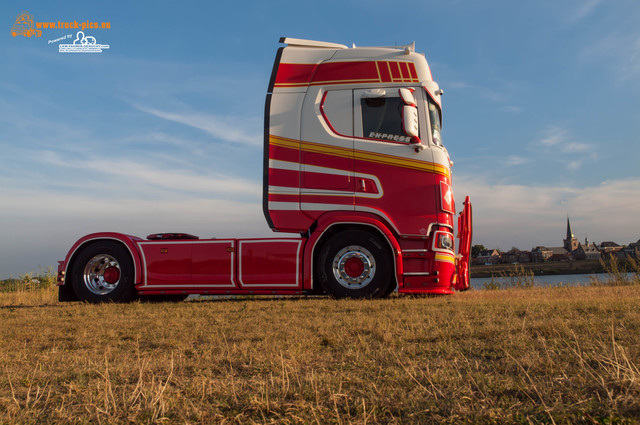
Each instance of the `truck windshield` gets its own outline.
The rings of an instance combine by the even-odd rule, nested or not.
[[[428,109],[432,135],[432,140],[434,144],[440,146],[442,145],[441,134],[441,119],[440,110],[437,104],[433,101],[429,95],[427,95]]]

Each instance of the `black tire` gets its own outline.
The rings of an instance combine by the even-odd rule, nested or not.
[[[390,287],[395,287],[391,254],[385,242],[378,236],[363,230],[349,230],[334,235],[323,245],[319,253],[317,264],[319,282],[328,294],[338,298],[375,298],[388,296]]]
[[[383,296],[383,297],[387,297],[396,291],[397,287],[397,283],[394,281],[392,281],[390,285],[388,287]]]
[[[124,245],[114,241],[99,241],[82,248],[75,259],[72,269],[72,286],[79,300],[92,303],[111,302],[123,303],[133,300],[137,294],[134,284],[134,267],[131,255]]]

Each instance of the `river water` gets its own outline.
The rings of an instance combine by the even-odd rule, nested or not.
[[[541,286],[562,284],[571,285],[589,285],[593,279],[597,279],[601,282],[606,282],[609,276],[605,273],[600,273],[596,274],[575,274],[553,275],[534,276],[534,284]],[[480,278],[470,278],[470,286],[475,289],[485,289],[485,283],[491,283],[491,277],[484,277]],[[501,278],[494,278],[495,282],[501,283]],[[630,272],[628,276],[632,276]]]

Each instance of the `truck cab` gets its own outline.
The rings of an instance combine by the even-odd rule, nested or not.
[[[457,281],[454,285],[468,287],[468,277],[455,276],[457,258],[454,252],[454,234],[455,204],[452,187],[449,155],[442,142],[442,92],[434,80],[424,55],[415,52],[414,46],[349,48],[342,45],[285,38],[281,40],[287,47],[279,49],[267,99],[268,122],[265,137],[265,171],[263,210],[273,231],[303,233],[324,217],[332,216],[338,222],[340,214],[349,212],[352,217],[376,217],[398,242],[403,272],[397,276],[400,290],[448,292],[450,286],[434,289],[436,283]]]

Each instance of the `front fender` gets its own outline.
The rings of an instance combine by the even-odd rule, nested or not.
[[[373,228],[381,233],[387,241],[392,252],[396,280],[396,284],[401,284],[403,271],[401,253],[401,249],[396,237],[388,225],[375,215],[370,213],[362,212],[332,211],[324,214],[317,220],[315,229],[304,246],[304,282],[303,287],[308,290],[313,289],[313,281],[314,261],[315,250],[322,236],[334,226],[349,224],[367,226]]]

